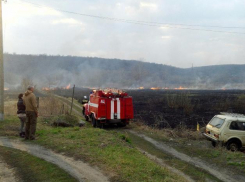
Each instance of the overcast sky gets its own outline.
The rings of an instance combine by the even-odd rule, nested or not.
[[[148,62],[152,62],[186,68],[193,65],[198,66],[222,64],[245,64],[245,0],[131,0],[61,0],[28,0],[24,1],[18,0],[8,0],[3,6],[4,52],[23,54],[73,55],[80,56],[142,60]],[[111,18],[163,23],[163,25],[154,24],[154,26],[142,25],[76,15],[59,11],[56,9],[60,9],[78,13]],[[244,34],[237,34],[205,31],[184,29],[179,28],[201,29],[230,32],[239,32]],[[242,27],[240,28],[223,28],[205,27],[206,26],[233,27]],[[174,25],[175,28],[171,28],[164,23],[177,24],[184,24],[182,25]],[[27,1],[33,3],[43,5],[41,7],[25,2]],[[183,26],[183,25],[200,25],[204,27],[191,26]]]

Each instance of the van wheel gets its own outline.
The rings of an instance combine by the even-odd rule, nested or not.
[[[95,120],[94,115],[92,115],[92,125],[95,129],[97,125],[96,124],[96,118]]]
[[[235,140],[232,140],[228,142],[226,146],[227,150],[234,151],[232,152],[236,151],[239,151],[240,149],[240,143],[239,142]]]

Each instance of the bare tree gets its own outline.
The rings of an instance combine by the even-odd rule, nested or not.
[[[28,78],[23,78],[21,84],[21,86],[22,90],[26,90],[29,85],[33,85],[32,86],[34,85],[32,80]]]

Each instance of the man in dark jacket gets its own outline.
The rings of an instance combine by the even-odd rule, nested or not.
[[[25,131],[24,129],[26,118],[25,110],[26,108],[23,102],[23,94],[21,94],[23,93],[19,94],[18,99],[19,99],[17,105],[17,116],[19,117],[21,125],[20,126],[20,134],[19,132],[20,137],[24,137],[25,135]]]
[[[28,88],[24,95],[23,101],[24,99],[24,104],[26,107],[26,115],[27,119],[26,126],[25,139],[35,140],[35,136],[37,120],[38,115],[37,104],[36,97],[33,92],[34,92],[34,87],[32,86],[28,86]]]

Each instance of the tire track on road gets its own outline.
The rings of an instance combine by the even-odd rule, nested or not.
[[[243,176],[232,174],[230,174],[230,171],[226,171],[222,169],[218,169],[213,166],[214,165],[209,165],[205,163],[199,159],[194,157],[191,157],[183,153],[179,152],[173,148],[167,145],[162,142],[159,142],[143,134],[141,134],[131,130],[127,130],[132,134],[142,138],[147,141],[154,145],[156,148],[175,157],[192,165],[199,168],[204,170],[222,181],[227,182],[243,182],[245,181],[245,177]]]
[[[41,146],[22,141],[18,139],[14,140],[6,137],[0,137],[0,145],[2,146],[11,148],[16,149],[27,152],[30,154],[43,159],[58,166],[62,169],[64,170],[74,177],[79,181],[84,182],[105,182],[109,181],[107,177],[103,175],[101,171],[95,167],[92,167],[82,161],[76,160],[70,157],[65,156],[54,152]]]

